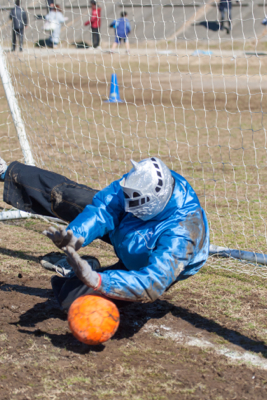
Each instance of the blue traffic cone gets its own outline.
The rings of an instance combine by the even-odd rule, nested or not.
[[[113,103],[124,103],[124,101],[120,99],[119,89],[117,77],[116,73],[113,73],[111,77],[110,93],[109,98],[109,99],[104,102]]]

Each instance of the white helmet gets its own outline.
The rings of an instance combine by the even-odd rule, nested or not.
[[[133,169],[128,173],[127,177],[122,180],[120,184],[124,193],[125,201],[125,211],[133,214],[137,217],[145,221],[151,219],[160,213],[166,206],[172,194],[174,180],[169,169],[160,159],[154,157],[152,158],[144,159],[138,163],[132,160]]]

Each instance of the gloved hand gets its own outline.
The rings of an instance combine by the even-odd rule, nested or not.
[[[86,260],[82,259],[75,250],[71,246],[67,246],[64,250],[64,251],[67,256],[67,260],[73,269],[75,273],[75,274],[86,286],[91,287],[95,289],[96,288],[101,284],[101,280],[100,275],[96,272],[92,270],[92,269]]]
[[[60,249],[62,249],[67,246],[71,247],[76,251],[78,251],[81,247],[84,241],[84,237],[77,238],[74,236],[72,230],[68,230],[68,231],[63,227],[59,227],[57,231],[57,229],[53,227],[49,227],[48,230],[43,231],[43,234],[53,241],[54,244]]]

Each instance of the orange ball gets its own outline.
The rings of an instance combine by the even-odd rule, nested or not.
[[[68,319],[69,327],[73,335],[81,342],[91,345],[97,345],[110,339],[115,333],[119,325],[120,319],[120,315],[116,306],[112,301],[97,295],[85,295],[76,299],[71,305],[68,314]]]

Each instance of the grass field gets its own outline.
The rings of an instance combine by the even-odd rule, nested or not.
[[[264,73],[267,62],[264,57],[237,58],[209,57],[126,56],[105,54],[94,55],[83,52],[78,56],[39,53],[41,57],[8,55],[8,59],[34,155],[38,165],[61,173],[99,189],[128,170],[130,156],[138,161],[148,155],[159,155],[171,167],[186,177],[196,190],[209,218],[212,243],[267,253],[266,244],[266,105],[267,81]],[[114,338],[103,346],[92,347],[81,344],[72,337],[67,326],[66,316],[57,309],[50,285],[50,273],[42,271],[37,258],[55,249],[41,233],[47,223],[37,220],[1,222],[0,294],[2,303],[0,342],[0,397],[4,399],[69,399],[78,396],[82,399],[201,399],[266,399],[267,367],[266,280],[259,275],[267,268],[250,266],[231,261],[211,259],[198,275],[175,286],[154,304],[134,304],[121,310],[121,325]],[[0,119],[1,153],[9,161],[22,158],[3,94],[0,88]],[[97,240],[83,252],[99,258],[102,266],[111,265],[116,259],[111,247]],[[121,97],[127,102],[121,105],[104,103],[108,95],[110,75],[117,72]],[[240,274],[244,268],[249,274]]]
[[[264,73],[267,62],[265,57],[240,57],[236,59],[221,56],[207,57],[152,55],[131,56],[101,53],[96,55],[82,51],[81,55],[39,52],[37,56],[27,55],[23,57],[9,56],[11,70],[20,98],[20,104],[34,155],[38,165],[64,174],[70,178],[100,189],[130,169],[130,157],[139,160],[150,155],[158,155],[173,169],[185,176],[194,187],[209,217],[213,243],[262,252],[266,252],[266,161],[266,105],[267,79]],[[109,95],[109,81],[112,73],[117,73],[122,98],[126,100],[126,104],[110,104],[103,102]],[[3,124],[7,114],[2,114]],[[14,159],[14,152],[7,155]],[[6,146],[11,147],[7,137]]]

